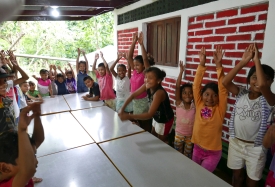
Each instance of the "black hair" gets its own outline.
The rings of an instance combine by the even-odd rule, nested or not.
[[[72,74],[72,71],[68,71],[67,70],[66,75],[68,74]]]
[[[213,90],[216,94],[219,94],[218,89],[218,84],[214,82],[210,82],[206,84],[205,85],[202,90],[201,93],[202,95],[208,88]]]
[[[84,83],[86,80],[90,80],[93,81],[93,78],[89,76],[87,76],[83,78]]]
[[[30,84],[28,85],[34,85],[35,87],[35,83],[32,81],[27,82]]]
[[[60,73],[59,72],[56,76],[57,78],[62,77],[64,80],[64,75]]]
[[[86,65],[86,61],[79,61],[78,65],[82,64]]]
[[[26,81],[23,82],[19,84],[20,88],[23,84],[27,83],[28,85],[28,82]]]
[[[123,68],[126,70],[127,69],[125,65],[123,64],[118,64],[117,67],[118,68],[122,67]]]
[[[267,79],[274,80],[274,69],[268,65],[264,64],[261,64],[261,66],[265,75],[269,78]],[[250,79],[252,75],[256,72],[256,66],[252,66],[254,67],[251,67],[247,76],[247,86],[250,82]]]
[[[135,60],[142,64],[144,64],[144,62],[142,56],[143,55],[138,55],[133,59]]]
[[[99,63],[98,65],[98,69],[100,67],[106,68],[105,67],[104,63]]]
[[[152,55],[149,54],[147,55],[149,64],[151,66],[155,65],[154,59]]]
[[[182,93],[184,89],[188,87],[191,88],[192,91],[192,86],[194,86],[190,83],[186,83],[180,86],[180,97],[182,100]]]
[[[160,68],[154,67],[150,67],[146,69],[145,72],[146,73],[153,72],[155,74],[156,78],[161,80],[161,81],[166,77],[166,73],[162,70],[158,69]]]
[[[6,131],[0,135],[0,163],[3,162],[9,164],[16,165],[16,160],[18,157],[18,135],[16,131]],[[29,138],[32,145],[36,145],[35,144],[34,140],[30,137]]]
[[[50,72],[49,71],[45,69],[41,69],[39,73],[41,74],[45,74]]]

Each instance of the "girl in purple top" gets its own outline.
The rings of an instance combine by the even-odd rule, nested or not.
[[[131,68],[133,71],[133,75],[132,75],[130,80],[131,86],[131,93],[135,92],[139,88],[144,85],[144,79],[145,77],[144,70],[150,67],[150,65],[154,65],[154,62],[152,58],[148,58],[143,42],[143,33],[141,32],[138,38],[138,34],[137,32],[133,34],[133,38],[131,46],[129,50],[128,63],[128,64]],[[133,99],[133,114],[140,114],[148,112],[149,108],[148,102],[147,95],[146,91],[145,91]],[[145,130],[149,132],[151,132],[152,124],[151,120],[141,121],[139,120],[138,122],[141,127]],[[142,55],[137,55],[133,60],[133,55],[135,47],[137,40],[140,45],[142,51]]]
[[[76,93],[77,91],[76,84],[75,75],[70,63],[68,63],[68,65],[70,69],[66,69],[65,67],[65,73],[67,78],[66,79],[66,85],[69,92],[70,93]]]

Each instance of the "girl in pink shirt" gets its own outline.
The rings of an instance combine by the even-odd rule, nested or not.
[[[180,72],[177,80],[176,87],[175,96],[176,94],[176,127],[175,131],[176,131],[174,144],[174,148],[188,157],[191,158],[193,145],[191,141],[195,116],[195,106],[193,102],[193,95],[192,84],[187,83],[180,86],[184,69],[183,63],[184,62],[180,61]]]
[[[99,64],[97,69],[95,68],[96,66],[97,61],[99,57],[99,54],[97,53],[95,54],[95,58],[94,63],[92,68],[96,75],[98,81],[100,92],[100,100],[102,100],[105,102],[105,106],[106,105],[115,111],[116,107],[115,98],[116,97],[113,88],[113,80],[112,75],[110,71],[107,63],[103,56],[103,54],[104,53],[100,52],[100,55],[103,61],[104,62]]]
[[[133,34],[133,38],[131,46],[129,50],[128,63],[128,64],[131,68],[133,71],[133,75],[132,75],[130,80],[131,86],[131,93],[133,93],[137,90],[142,86],[144,85],[144,79],[145,77],[144,70],[150,67],[150,65],[154,65],[154,62],[152,58],[148,58],[143,42],[143,33],[141,32],[138,38],[138,34],[137,32]],[[140,114],[148,112],[149,108],[148,100],[146,91],[145,91],[133,99],[133,114]],[[152,124],[151,119],[149,120],[145,120],[143,121],[139,120],[138,123],[143,129],[149,132],[151,132]],[[133,55],[135,47],[137,40],[140,45],[142,51],[142,55],[137,55],[133,60]]]
[[[38,81],[37,87],[39,92],[42,97],[49,96],[54,97],[52,92],[51,81],[49,78],[49,74],[48,70],[44,69],[41,69],[40,72],[40,76],[41,78],[34,76],[36,75],[32,76]]]

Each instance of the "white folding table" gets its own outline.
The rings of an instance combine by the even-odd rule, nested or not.
[[[195,163],[191,160],[147,132],[138,134],[106,142],[98,144],[133,187],[166,187],[170,186],[177,187],[181,186],[192,187],[226,187],[230,185]]]
[[[79,122],[97,143],[110,140],[129,135],[136,133],[143,132],[144,130],[138,126],[134,124],[133,124],[129,121],[124,121],[122,122],[118,116],[118,114],[111,109],[105,106],[101,107],[93,108],[83,110],[73,111],[71,112]]]
[[[37,151],[37,155],[38,157],[58,152],[89,144],[93,143],[94,141],[89,135],[82,127],[72,115],[70,112],[64,112],[66,113],[53,114],[51,115],[41,116],[41,120],[44,128],[45,139],[44,141]],[[33,120],[28,128],[28,132],[31,134],[33,131],[33,125],[34,121]]]
[[[70,109],[63,96],[61,95],[55,95],[55,97],[51,98],[50,96],[46,97],[43,98],[44,101],[42,105],[41,106],[41,113],[42,115],[49,114],[58,113],[63,112],[70,111]]]

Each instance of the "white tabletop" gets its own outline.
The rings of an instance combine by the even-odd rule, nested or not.
[[[38,157],[62,151],[81,146],[95,142],[89,135],[69,112],[55,114],[43,116],[42,115],[41,119],[44,129],[45,139],[44,141],[37,151],[37,155]],[[33,120],[28,128],[28,131],[31,135],[33,131]]]
[[[206,170],[169,146],[147,132],[142,133],[122,138],[99,144],[102,149],[129,182],[133,187],[169,187],[167,186],[176,187],[182,186],[191,187],[226,187],[230,185]]]
[[[106,141],[124,136],[140,132],[143,132],[144,130],[138,126],[133,124],[129,121],[126,121],[122,122],[119,118],[116,112],[115,112],[111,109],[105,106],[101,107],[93,108],[83,110],[73,111],[71,112],[79,122],[84,128],[91,136],[96,142],[101,142]]]
[[[96,144],[91,144],[85,146],[50,155],[44,157],[38,158],[39,164],[35,176],[44,178],[42,182],[35,185],[37,187],[129,187],[129,185],[119,172],[116,169]]]
[[[43,103],[41,107],[41,114],[43,115],[47,114],[58,113],[63,112],[70,111],[70,109],[63,96],[61,95],[55,95],[54,99],[49,96],[47,97],[43,97],[44,102]]]
[[[68,104],[71,110],[76,110],[85,109],[89,108],[102,106],[104,105],[103,101],[84,101],[86,100],[82,99],[82,96],[84,96],[88,94],[88,92],[86,93],[78,93],[63,95],[63,96]]]

